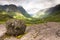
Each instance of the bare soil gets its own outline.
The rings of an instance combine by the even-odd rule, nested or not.
[[[60,40],[60,22],[48,22],[46,23],[38,24],[27,27],[25,32],[26,34],[20,38],[18,39],[16,37],[12,37],[12,36],[8,38],[3,39],[5,40]],[[1,36],[4,35],[4,34],[6,31],[5,27],[2,27],[0,24],[0,34]]]

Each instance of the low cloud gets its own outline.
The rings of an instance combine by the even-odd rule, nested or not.
[[[52,7],[58,4],[60,4],[60,0],[19,0],[21,1],[17,0],[0,0],[0,5],[10,4],[14,4],[18,6],[21,6],[19,5],[23,6],[26,11],[30,14],[32,14],[38,12],[38,11],[43,9]]]

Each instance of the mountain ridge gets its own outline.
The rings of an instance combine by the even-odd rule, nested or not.
[[[0,5],[0,11],[12,12],[21,12],[21,14],[28,18],[31,17],[25,10],[22,6],[17,6],[13,4],[9,4],[11,5]]]
[[[60,10],[60,4],[59,4],[55,6],[50,8],[44,9],[41,10],[36,13],[37,14],[33,16],[37,18],[44,18],[49,16],[47,15],[51,15],[60,14],[55,12],[59,12]]]

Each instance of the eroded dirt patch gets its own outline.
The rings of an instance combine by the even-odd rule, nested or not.
[[[26,32],[25,30],[26,34],[25,35],[18,39],[15,37],[11,37],[3,39],[6,40],[60,40],[60,22],[49,22],[45,23],[34,25],[31,26],[26,28]],[[0,30],[1,32],[1,28]]]

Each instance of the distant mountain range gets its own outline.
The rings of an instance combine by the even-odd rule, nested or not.
[[[32,16],[28,14],[22,6],[18,6],[11,4],[9,5],[0,5],[0,11],[5,11],[9,13],[10,14],[9,12],[21,12],[19,13],[25,17],[29,18],[33,17],[31,18],[44,18],[48,16],[49,15],[56,14],[54,13],[60,11],[60,4],[57,5],[53,7],[45,9],[39,11],[34,15],[32,15]]]
[[[55,15],[57,11],[58,13],[60,10],[60,4],[57,5],[53,7],[41,10],[36,13],[33,17],[36,18],[44,18],[48,16],[49,15],[53,15],[54,14]],[[59,14],[60,14],[59,12],[58,15]]]
[[[18,6],[11,4],[9,5],[0,5],[0,11],[12,12],[19,12],[26,17],[29,18],[31,17],[25,10],[22,6]]]

